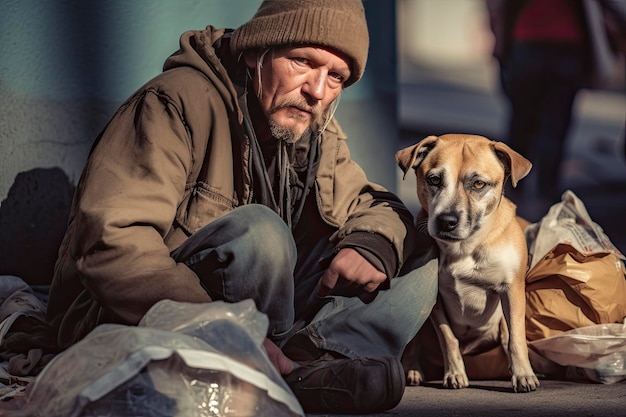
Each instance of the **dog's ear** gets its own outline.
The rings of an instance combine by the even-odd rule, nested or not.
[[[516,187],[518,181],[527,176],[532,167],[532,163],[520,154],[509,147],[509,146],[502,142],[493,141],[492,146],[496,154],[505,166],[505,175],[510,176],[513,187]]]
[[[395,156],[396,161],[398,165],[404,173],[403,180],[407,177],[408,171],[412,168],[416,169],[426,156],[434,146],[438,138],[435,136],[428,136],[416,144],[398,151]]]

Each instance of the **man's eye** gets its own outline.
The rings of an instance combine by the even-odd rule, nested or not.
[[[433,186],[437,186],[441,185],[442,181],[441,177],[437,175],[431,175],[427,177],[427,181],[429,184]]]
[[[295,62],[304,65],[308,63],[308,60],[306,58],[298,57],[292,57],[294,58],[290,58]]]
[[[335,80],[340,83],[342,83],[346,80],[345,79],[341,74],[333,72],[332,72],[328,75]]]

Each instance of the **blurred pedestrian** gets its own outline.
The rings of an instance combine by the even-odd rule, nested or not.
[[[624,27],[626,20],[626,0],[486,0],[491,28],[495,36],[494,55],[500,66],[500,78],[503,91],[510,103],[510,113],[506,140],[512,148],[531,159],[537,182],[537,192],[530,197],[525,185],[510,197],[517,203],[532,201],[536,203],[534,212],[526,213],[530,220],[536,220],[544,214],[551,204],[560,200],[559,173],[564,154],[567,136],[572,123],[575,98],[581,89],[602,87],[616,67],[616,55],[608,39],[604,15],[609,12],[619,27]]]

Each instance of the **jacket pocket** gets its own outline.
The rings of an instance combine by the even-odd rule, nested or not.
[[[236,200],[225,196],[217,190],[205,183],[199,182],[186,188],[185,193],[181,202],[178,207],[176,218],[177,223],[183,228],[187,234],[191,235],[212,221],[235,208],[237,204]]]

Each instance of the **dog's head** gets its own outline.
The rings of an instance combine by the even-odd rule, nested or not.
[[[482,136],[457,134],[449,134],[438,137],[429,136],[412,146],[396,152],[396,161],[404,173],[404,179],[411,168],[415,170],[417,181],[417,194],[423,210],[428,216],[428,231],[431,236],[440,241],[448,242],[461,241],[467,239],[479,230],[501,203],[505,183],[510,177],[513,187],[531,171],[532,163],[502,142],[492,141]]]

